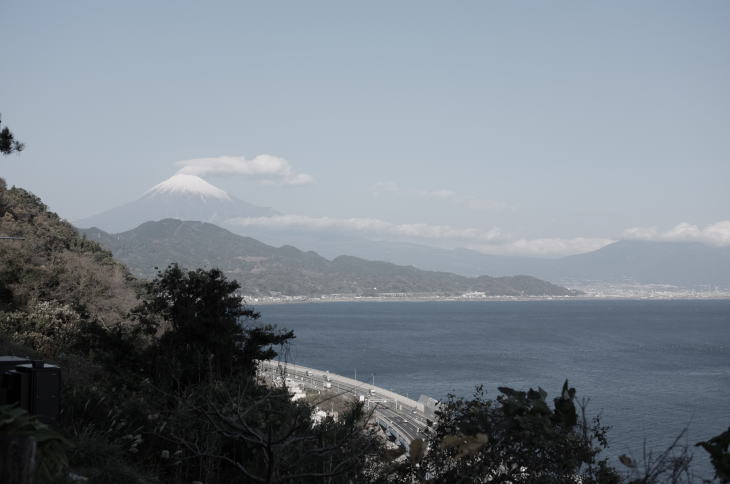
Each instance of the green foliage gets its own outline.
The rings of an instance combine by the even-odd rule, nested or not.
[[[714,437],[707,441],[700,442],[696,444],[706,450],[710,455],[711,462],[715,470],[716,476],[722,483],[726,483],[730,482],[730,427],[726,431]]]
[[[115,386],[113,380],[97,369],[90,378],[81,378],[77,375],[71,375],[65,386],[62,416],[62,428],[75,444],[73,451],[69,454],[70,465],[80,474],[90,478],[91,482],[106,483],[140,483],[153,481],[144,459],[140,459],[140,452],[137,436],[154,430],[154,425],[147,417],[149,409],[156,405],[148,401],[143,392],[138,388],[132,388],[122,385]]]
[[[243,300],[234,293],[239,287],[235,281],[228,281],[219,269],[186,271],[173,264],[147,285],[147,295],[136,311],[140,326],[150,334],[159,329],[164,329],[163,333],[150,349],[149,359],[155,362],[155,371],[164,373],[181,385],[203,382],[236,374],[253,375],[256,369],[255,360],[276,357],[273,347],[284,344],[293,337],[293,332],[277,331],[271,326],[248,327],[243,325],[244,321],[254,322],[259,318],[259,314],[243,305]]]
[[[68,305],[78,312],[85,312],[107,325],[117,324],[123,321],[136,303],[138,288],[126,268],[112,259],[111,254],[98,245],[79,236],[74,227],[48,210],[38,197],[20,188],[7,188],[3,180],[0,184],[0,234],[22,236],[24,240],[5,240],[0,246],[0,310],[13,310],[30,311],[37,302],[54,301]]]
[[[28,312],[20,311],[0,313],[0,333],[19,344],[30,347],[34,350],[50,357],[54,357],[75,347],[79,341],[82,323],[81,316],[68,305],[53,301],[43,301],[34,303]]]
[[[575,389],[569,387],[566,380],[559,398],[554,399],[553,409],[547,404],[546,393],[543,389],[523,391],[502,387],[496,401],[486,399],[482,388],[478,387],[472,399],[449,397],[437,413],[438,423],[428,437],[429,452],[415,465],[411,463],[399,469],[396,474],[404,481],[429,479],[429,482],[502,482],[559,483],[573,480],[579,477],[582,482],[619,482],[619,477],[604,462],[597,459],[600,448],[593,445],[594,440],[605,443],[605,429],[596,421],[590,429],[585,422],[580,423],[575,405]]]
[[[14,438],[31,437],[37,443],[37,462],[36,473],[39,478],[45,482],[56,478],[68,469],[68,459],[67,454],[74,446],[61,435],[20,408],[3,404],[0,408],[0,434],[7,438]]]
[[[178,456],[170,469],[174,469],[179,480],[195,479],[195,472],[205,472],[197,478],[209,482],[270,482],[274,483],[295,482],[362,482],[368,467],[368,460],[379,455],[382,445],[374,435],[364,429],[366,418],[361,405],[355,405],[336,422],[328,418],[316,426],[311,419],[312,408],[306,404],[291,402],[286,391],[262,387],[252,382],[227,381],[198,387],[181,400],[176,414],[167,427],[169,446],[165,455]],[[190,426],[189,421],[201,422],[199,426]],[[196,466],[191,468],[192,459],[198,459]]]
[[[360,406],[354,408],[337,423],[330,420],[313,426],[310,405],[291,402],[287,391],[267,388],[256,380],[256,360],[275,357],[277,348],[287,342],[294,334],[267,326],[241,324],[257,322],[258,313],[244,306],[235,292],[238,284],[228,281],[218,270],[185,271],[173,264],[147,286],[148,293],[134,312],[138,325],[107,328],[95,322],[84,322],[81,327],[83,346],[93,349],[87,354],[102,365],[101,378],[80,381],[70,377],[63,414],[64,427],[79,442],[95,442],[99,453],[73,454],[73,464],[95,475],[105,455],[119,474],[150,469],[164,482],[299,482],[303,480],[345,482],[364,475],[381,446],[373,434],[363,431],[365,420]]]
[[[4,126],[0,131],[0,153],[4,155],[8,155],[14,152],[21,152],[24,148],[24,144],[15,139],[14,135],[12,134],[7,126]]]

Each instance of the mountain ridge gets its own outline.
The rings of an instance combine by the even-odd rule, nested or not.
[[[551,259],[510,255],[506,256],[485,254],[465,248],[447,249],[431,247],[417,244],[379,241],[347,246],[353,255],[367,258],[376,257],[397,264],[413,265],[425,270],[452,272],[469,277],[487,273],[493,276],[501,276],[513,274],[527,274],[563,285],[578,287],[594,282],[610,283],[661,284],[690,289],[706,289],[710,286],[730,289],[730,247],[715,247],[696,242],[680,242],[633,240],[620,240],[594,251]]]
[[[669,285],[684,289],[698,290],[730,289],[730,247],[711,247],[695,242],[660,242],[633,240],[620,240],[595,251],[552,259],[521,256],[490,255],[463,248],[445,249],[407,242],[371,240],[359,234],[346,234],[323,230],[305,230],[270,227],[241,227],[231,223],[232,219],[243,217],[265,217],[280,214],[270,208],[256,206],[238,199],[195,175],[177,174],[152,187],[140,199],[73,223],[78,227],[96,226],[105,232],[116,233],[132,230],[147,221],[170,218],[214,223],[236,234],[271,245],[291,245],[315,251],[320,255],[334,260],[343,253],[364,259],[384,261],[399,265],[410,265],[429,271],[456,273],[469,278],[485,274],[496,276],[526,274],[573,287],[588,287],[596,284]]]
[[[345,255],[329,260],[312,251],[302,251],[292,246],[273,247],[249,237],[241,236],[210,223],[169,219],[154,222],[146,222],[132,230],[112,235],[98,228],[80,230],[88,239],[98,242],[109,250],[138,276],[150,278],[161,268],[172,262],[188,267],[218,267],[241,284],[243,294],[258,296],[284,295],[297,296],[315,296],[332,294],[375,295],[386,293],[431,293],[445,295],[459,295],[469,292],[483,292],[487,295],[512,296],[566,296],[578,293],[530,276],[515,276],[495,278],[488,276],[470,278],[445,272],[425,271],[412,266],[402,266],[382,261],[372,261]]]
[[[85,218],[73,221],[76,227],[96,227],[109,232],[119,232],[129,230],[149,220],[157,220],[172,218],[196,220],[219,223],[235,217],[260,217],[276,215],[280,213],[268,207],[261,207],[239,199],[195,175],[177,174],[154,186],[136,200]]]

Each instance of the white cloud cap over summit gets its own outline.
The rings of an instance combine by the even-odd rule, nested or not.
[[[701,228],[696,225],[683,222],[668,231],[661,232],[655,227],[636,227],[624,230],[623,238],[630,239],[664,241],[674,241],[699,242],[716,246],[730,246],[730,220],[724,220]]]
[[[262,154],[250,159],[240,156],[227,156],[200,158],[180,161],[175,164],[181,166],[177,173],[202,176],[207,175],[238,175],[258,179],[263,183],[293,185],[301,185],[311,183],[315,180],[310,174],[296,173],[286,159],[266,154]]]

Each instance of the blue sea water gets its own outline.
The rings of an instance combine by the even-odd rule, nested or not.
[[[689,430],[682,442],[693,443],[719,434],[730,426],[730,300],[609,301],[565,301],[415,302],[362,302],[257,306],[264,322],[294,330],[296,337],[289,350],[288,361],[358,378],[415,398],[423,393],[441,400],[449,393],[468,397],[477,384],[483,384],[491,397],[496,397],[498,385],[521,389],[542,386],[553,399],[566,379],[577,389],[578,398],[589,397],[588,414],[600,414],[603,423],[612,427],[609,433],[609,455],[629,454],[640,458],[644,447],[655,452],[665,448],[685,427]],[[708,464],[703,451],[697,450],[698,467],[707,472]]]

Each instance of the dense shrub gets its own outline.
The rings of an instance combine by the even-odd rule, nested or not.
[[[103,249],[97,244],[80,237],[73,226],[48,210],[38,197],[22,189],[14,187],[8,189],[3,180],[0,184],[0,234],[18,236],[23,240],[5,240],[0,245],[0,310],[13,310],[30,311],[35,304],[46,301],[55,301],[92,314],[93,318],[107,325],[117,324],[126,320],[128,312],[136,305],[139,287],[125,267],[114,260],[109,252]]]
[[[67,453],[72,449],[73,444],[48,426],[29,414],[24,410],[14,406],[2,405],[0,409],[0,437],[2,437],[2,451],[7,453],[14,439],[30,438],[35,442],[37,462],[35,476],[38,482],[50,482],[63,479],[68,468],[68,460]],[[7,463],[19,466],[21,462]],[[12,456],[3,454],[2,459]],[[7,476],[0,476],[4,480]]]
[[[256,360],[276,357],[274,347],[283,345],[295,335],[289,331],[278,331],[275,327],[254,325],[260,315],[244,305],[241,297],[235,294],[240,287],[236,281],[229,281],[218,269],[186,271],[173,263],[146,286],[147,290],[142,302],[135,312],[139,326],[149,334],[162,330],[160,336],[154,340],[147,354],[147,359],[153,366],[152,370],[160,379],[182,386],[225,378],[235,375],[252,377],[256,370]]]
[[[569,387],[567,381],[551,408],[546,400],[547,394],[542,390],[519,391],[503,387],[496,401],[487,399],[482,387],[478,387],[472,399],[449,397],[437,411],[438,423],[425,441],[430,451],[424,453],[425,447],[417,444],[410,463],[398,470],[397,475],[405,482],[428,479],[432,482],[450,483],[467,482],[516,483],[560,483],[573,481],[611,483],[620,481],[619,476],[603,461],[598,459],[601,448],[606,446],[605,430],[597,419],[591,425],[578,413],[575,403],[575,389]]]
[[[38,352],[52,358],[78,345],[82,326],[81,316],[68,305],[53,301],[41,301],[32,305],[28,311],[19,311],[0,313],[0,332],[6,337],[19,344],[29,347]]]

